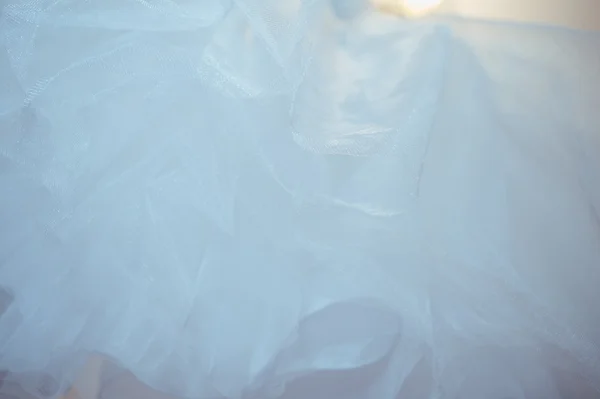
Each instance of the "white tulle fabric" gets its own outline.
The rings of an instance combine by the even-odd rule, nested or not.
[[[600,223],[600,58],[599,34],[441,19],[408,22],[378,14],[359,2],[304,0],[4,0],[0,25],[0,368],[39,397],[54,397],[66,389],[85,355],[98,351],[154,388],[185,398],[388,399],[404,398],[527,399],[574,397],[569,389],[582,385],[600,389]]]

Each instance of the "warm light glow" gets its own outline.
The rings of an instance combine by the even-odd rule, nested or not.
[[[431,12],[440,6],[443,0],[371,0],[376,7],[385,12],[392,13],[406,17],[418,17],[423,16]]]

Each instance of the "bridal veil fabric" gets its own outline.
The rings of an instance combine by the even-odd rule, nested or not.
[[[63,394],[87,356],[98,352],[154,389],[182,398],[199,399],[498,399],[583,398],[577,389],[598,395],[600,384],[600,34],[562,29],[439,18],[407,21],[377,13],[360,1],[272,0],[4,0],[0,9],[0,371],[41,399]]]

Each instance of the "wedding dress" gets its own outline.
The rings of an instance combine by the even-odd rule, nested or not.
[[[405,20],[378,13],[359,1],[284,0],[4,0],[0,26],[0,370],[39,398],[62,395],[88,354],[101,353],[154,389],[182,398],[387,399],[415,398],[512,399],[573,398],[576,388],[600,393],[600,89],[600,35],[592,32],[444,18]]]

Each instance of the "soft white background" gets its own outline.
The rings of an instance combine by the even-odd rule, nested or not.
[[[445,0],[441,9],[442,12],[454,13],[464,16],[489,19],[506,19],[522,21],[533,21],[548,24],[568,26],[581,29],[587,29],[600,30],[600,0]]]

